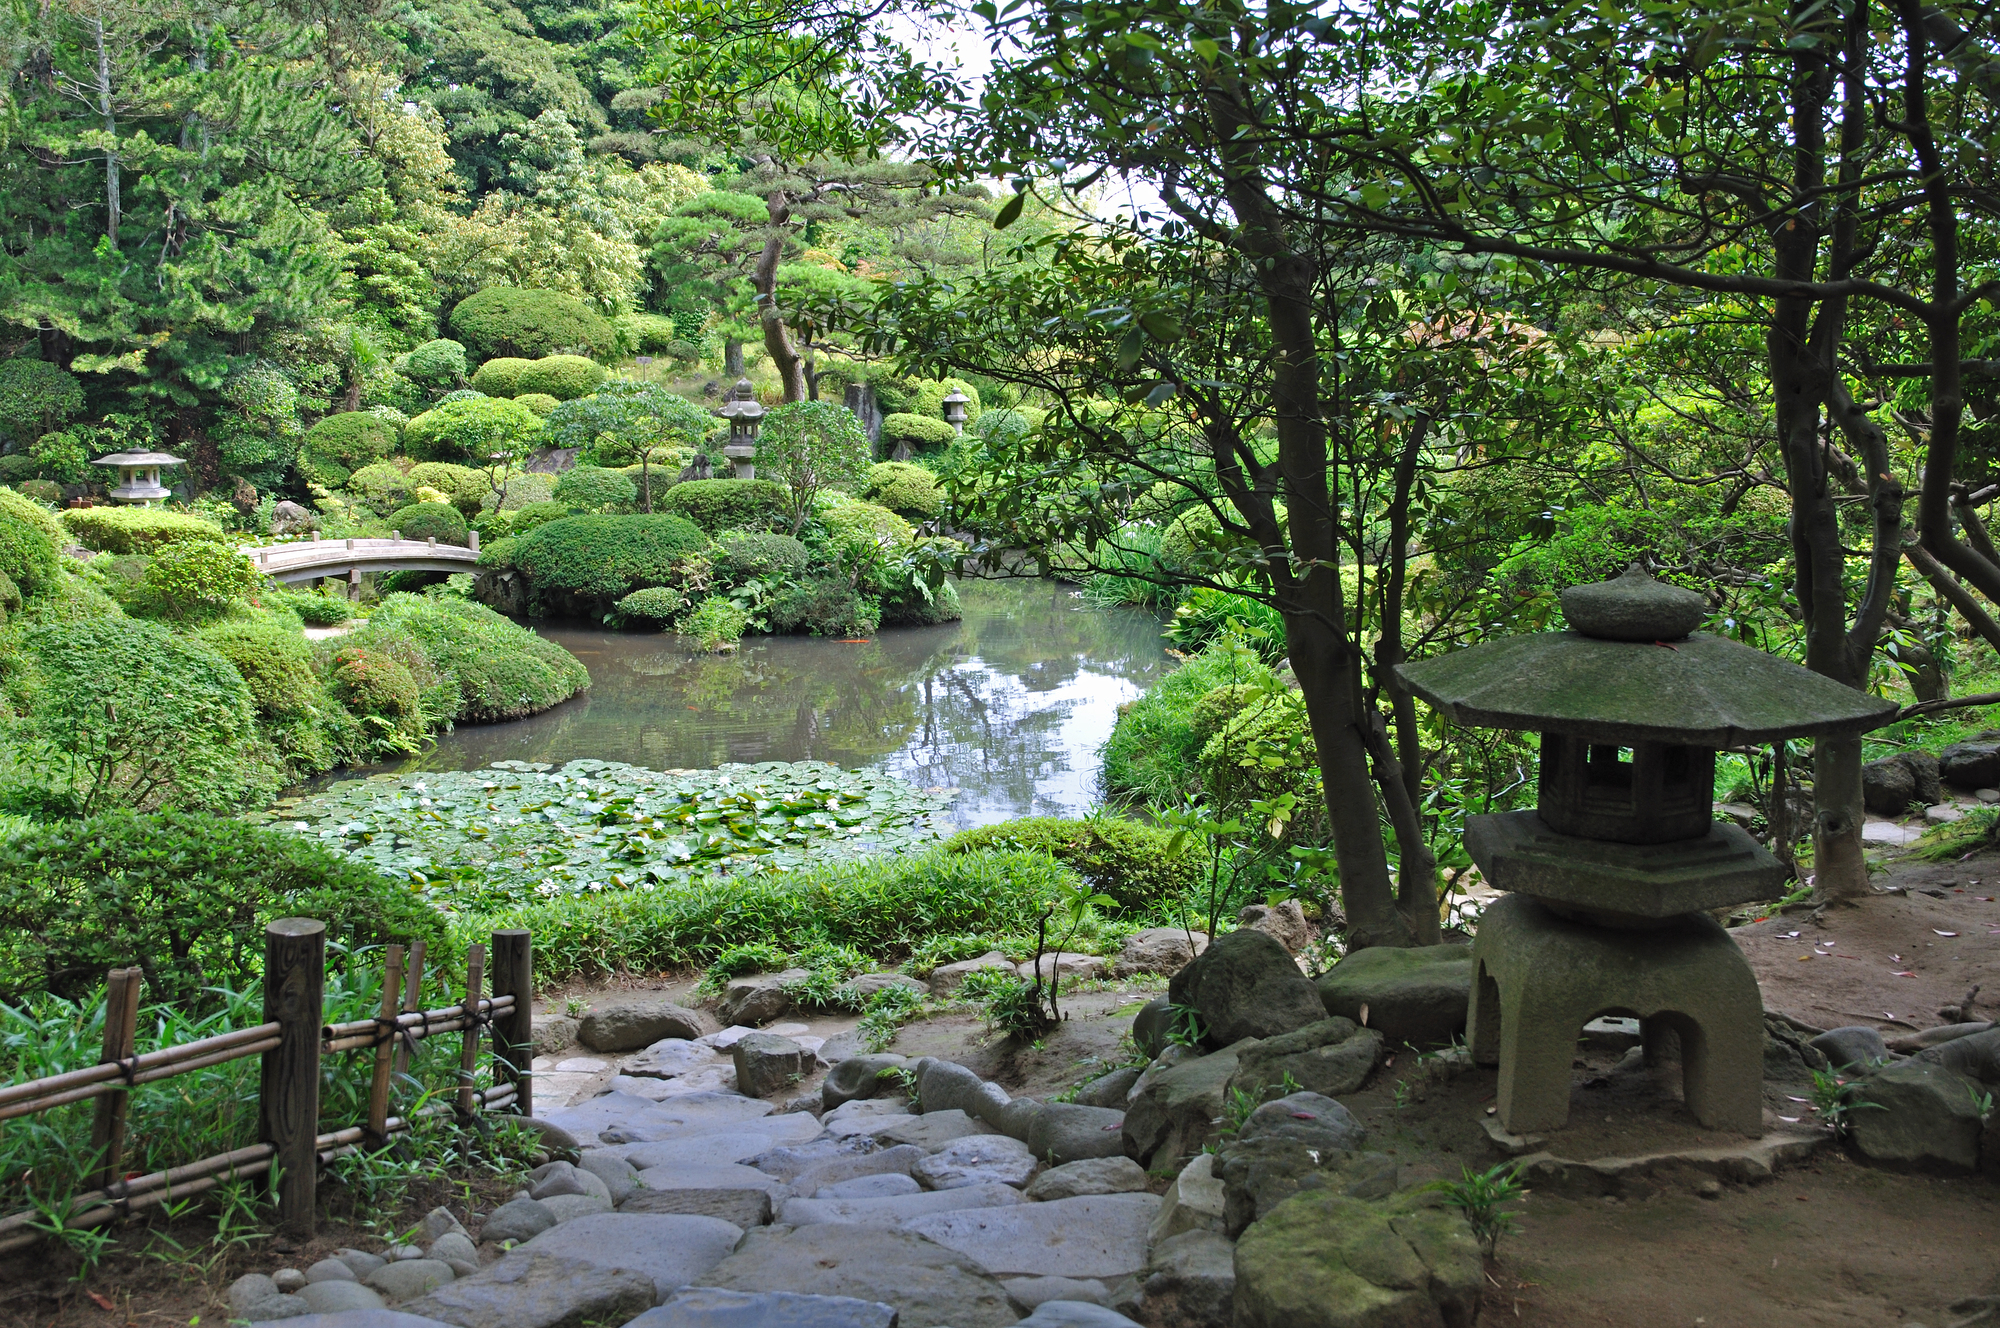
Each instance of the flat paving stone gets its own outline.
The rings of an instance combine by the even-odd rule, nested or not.
[[[1052,1300],[1042,1303],[1031,1316],[1018,1322],[1015,1328],[1141,1328],[1135,1321],[1104,1307],[1085,1302]]]
[[[518,1250],[471,1277],[460,1279],[402,1307],[407,1312],[461,1328],[582,1328],[587,1323],[623,1324],[654,1306],[660,1298],[654,1279],[644,1271],[606,1267],[596,1262],[544,1253],[524,1254]]]
[[[621,1213],[690,1215],[715,1218],[744,1229],[769,1225],[775,1209],[771,1191],[758,1188],[695,1188],[688,1189],[637,1190],[618,1208]]]
[[[836,1138],[870,1135],[883,1126],[901,1123],[914,1115],[903,1098],[877,1098],[850,1101],[821,1117],[821,1126]]]
[[[960,1110],[930,1112],[904,1120],[887,1122],[868,1133],[886,1145],[912,1145],[924,1148],[929,1153],[937,1153],[953,1142],[971,1136],[996,1134],[991,1128]]]
[[[751,1167],[730,1163],[681,1163],[641,1170],[636,1180],[642,1190],[725,1189],[758,1188],[779,1196],[790,1193],[783,1180]]]
[[[797,1194],[815,1194],[819,1189],[861,1176],[889,1174],[911,1175],[915,1165],[929,1155],[919,1147],[904,1145],[862,1154],[848,1154],[829,1158],[803,1170],[792,1173],[789,1184]]]
[[[733,1025],[715,1033],[706,1035],[696,1040],[699,1044],[718,1050],[725,1050],[731,1047],[744,1036],[764,1030],[749,1026]]]
[[[912,1175],[928,1189],[940,1190],[992,1183],[1023,1187],[1036,1170],[1037,1159],[1025,1144],[1004,1135],[982,1135],[956,1139],[914,1167]]]
[[[753,1233],[736,1252],[712,1269],[700,1283],[732,1290],[838,1296],[890,1304],[900,1312],[899,1328],[1009,1328],[1019,1317],[999,1283],[961,1255],[903,1232],[816,1224],[786,1232]]]
[[[732,1093],[718,1092],[698,1092],[675,1097],[660,1103],[627,1095],[618,1096],[647,1103],[643,1111],[629,1113],[615,1123],[599,1131],[600,1138],[609,1143],[639,1143],[660,1142],[735,1129],[771,1114],[774,1105]]]
[[[657,1104],[648,1099],[629,1094],[608,1093],[577,1104],[541,1112],[540,1118],[564,1130],[587,1145],[603,1130],[656,1108]],[[536,1087],[539,1094],[542,1085],[537,1081]]]
[[[805,1295],[783,1292],[747,1292],[701,1287],[681,1288],[672,1299],[636,1319],[626,1328],[897,1328],[897,1311],[894,1305],[848,1297]]]
[[[731,1252],[744,1233],[738,1226],[708,1216],[614,1213],[579,1219],[542,1234],[503,1258],[502,1263],[547,1254],[590,1264],[605,1270],[626,1269],[640,1271],[653,1278],[658,1300],[664,1300],[680,1287],[695,1281]]]
[[[538,1108],[547,1102],[558,1109],[566,1109],[576,1103],[589,1100],[594,1096],[598,1081],[597,1073],[567,1073],[548,1071],[535,1073],[534,1080],[535,1101]]]
[[[722,1058],[715,1048],[690,1040],[678,1038],[665,1038],[622,1061],[620,1068],[624,1075],[668,1079],[685,1074],[693,1070],[718,1063]]]
[[[858,1177],[824,1186],[808,1196],[817,1199],[858,1199],[893,1197],[923,1192],[923,1188],[913,1176],[897,1173],[886,1173]]]
[[[1025,1204],[1020,1192],[1006,1185],[992,1184],[907,1195],[867,1199],[790,1199],[779,1208],[778,1223],[795,1227],[825,1223],[881,1229],[895,1228],[913,1219],[968,1209],[981,1209]]]
[[[304,1315],[281,1321],[289,1328],[450,1328],[439,1321],[399,1311],[384,1309],[362,1309]]]
[[[612,1090],[661,1102],[698,1093],[733,1092],[736,1088],[736,1078],[733,1066],[726,1063],[698,1068],[675,1078],[657,1078],[618,1074],[609,1081]]]
[[[997,1276],[1061,1276],[1098,1279],[1119,1279],[1143,1269],[1147,1255],[1147,1233],[1161,1200],[1155,1195],[1122,1194],[1087,1196],[1000,1208],[944,1212],[910,1219],[902,1229],[959,1252]]]
[[[689,1138],[646,1144],[631,1148],[625,1154],[627,1161],[642,1171],[655,1167],[692,1163],[739,1163],[761,1155],[778,1146],[779,1140],[770,1132],[725,1130]]]

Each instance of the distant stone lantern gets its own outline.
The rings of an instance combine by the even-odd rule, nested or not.
[[[966,422],[966,409],[969,399],[961,392],[955,390],[943,398],[942,403],[946,421],[953,426],[955,433],[962,436]]]
[[[753,387],[747,377],[738,380],[729,397],[716,413],[728,422],[729,432],[723,455],[731,463],[733,479],[755,479],[755,459],[761,422],[766,410],[755,398]]]
[[[160,468],[185,464],[182,458],[159,452],[145,451],[130,451],[111,454],[96,460],[93,464],[119,470],[120,483],[109,491],[109,496],[115,501],[145,506],[170,497],[170,490],[159,482]]]
[[[1509,1132],[1551,1129],[1568,1123],[1574,1050],[1584,1023],[1607,1014],[1639,1019],[1649,1061],[1657,1063],[1664,1034],[1678,1036],[1686,1106],[1705,1128],[1762,1133],[1763,1006],[1749,962],[1709,911],[1772,897],[1787,876],[1783,866],[1740,827],[1712,817],[1716,751],[1790,737],[1858,734],[1889,721],[1896,705],[1725,638],[1695,631],[1707,614],[1701,595],[1653,580],[1635,563],[1617,580],[1567,589],[1561,599],[1571,631],[1514,636],[1397,668],[1412,690],[1454,723],[1541,732],[1537,809],[1468,818],[1463,842],[1491,886],[1507,893],[1482,913],[1473,949],[1475,978],[1467,1027],[1473,1058],[1499,1067],[1497,1117]]]

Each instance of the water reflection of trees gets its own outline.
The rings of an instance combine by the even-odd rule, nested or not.
[[[932,628],[889,630],[864,645],[794,638],[751,638],[736,656],[695,655],[675,638],[555,627],[545,633],[577,653],[591,669],[594,686],[579,699],[546,714],[511,724],[459,730],[419,764],[436,768],[465,767],[505,758],[557,762],[586,756],[631,761],[660,768],[712,766],[727,761],[820,759],[846,766],[883,762],[920,785],[965,787],[968,804],[1019,814],[1058,811],[1095,766],[1094,744],[1064,733],[1079,705],[1109,706],[1150,681],[1165,665],[1157,619],[1137,611],[1084,608],[1063,588],[1043,581],[963,584],[964,620]]]

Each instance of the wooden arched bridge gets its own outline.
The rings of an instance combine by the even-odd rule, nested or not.
[[[371,572],[418,571],[470,572],[474,569],[479,553],[478,533],[472,532],[468,548],[437,541],[391,538],[310,539],[275,545],[247,545],[240,548],[264,574],[289,585],[335,577],[348,581],[351,595],[358,588],[360,575]]]

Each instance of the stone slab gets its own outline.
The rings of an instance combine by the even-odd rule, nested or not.
[[[1119,1279],[1139,1271],[1146,1263],[1148,1231],[1161,1203],[1156,1195],[1121,1194],[1085,1196],[1000,1209],[950,1212],[909,1220],[902,1228],[962,1254],[997,1276],[1050,1275],[1098,1279]]]
[[[780,1144],[771,1132],[723,1130],[690,1138],[639,1145],[629,1148],[624,1157],[641,1172],[655,1167],[707,1163],[739,1163],[766,1153]]]
[[[723,1059],[715,1048],[690,1040],[678,1038],[665,1038],[654,1043],[622,1063],[621,1068],[624,1075],[669,1079],[685,1074],[690,1071],[719,1063]]]
[[[783,1180],[751,1167],[730,1163],[683,1163],[642,1170],[636,1180],[642,1190],[725,1189],[761,1189],[778,1196],[789,1192]]]
[[[645,1101],[645,1110],[634,1113],[628,1112],[615,1123],[598,1130],[599,1136],[606,1143],[638,1143],[661,1142],[739,1128],[753,1120],[760,1120],[774,1110],[773,1104],[729,1092],[687,1094],[661,1104],[627,1095],[618,1095],[629,1101]]]
[[[956,1211],[1020,1205],[1026,1203],[1019,1191],[1002,1184],[985,1184],[961,1188],[874,1199],[793,1199],[784,1203],[777,1214],[780,1224],[796,1227],[817,1224],[835,1224],[891,1230],[913,1219]]]
[[[646,1098],[657,1103],[698,1093],[733,1092],[737,1091],[737,1080],[734,1066],[725,1062],[720,1064],[700,1067],[673,1078],[657,1078],[619,1074],[610,1079],[609,1087],[613,1091]]]
[[[1658,1153],[1590,1159],[1568,1159],[1551,1152],[1531,1153],[1520,1160],[1516,1175],[1536,1190],[1564,1197],[1643,1197],[1663,1187],[1657,1178],[1679,1170],[1739,1183],[1755,1183],[1769,1178],[1781,1168],[1801,1164],[1836,1142],[1830,1133],[1803,1134],[1776,1132],[1735,1146],[1664,1151]]]
[[[762,1188],[691,1188],[687,1189],[637,1190],[619,1206],[620,1213],[702,1216],[720,1220],[745,1229],[770,1224],[774,1212],[773,1193]]]
[[[999,1283],[962,1256],[907,1233],[821,1224],[784,1232],[752,1233],[738,1250],[702,1279],[702,1284],[737,1290],[844,1296],[892,1304],[900,1313],[900,1328],[1009,1328],[1019,1317]]]
[[[663,1304],[632,1321],[626,1328],[897,1328],[897,1308],[881,1302],[838,1296],[803,1295],[784,1292],[746,1292],[707,1287],[684,1287]]]
[[[911,1144],[864,1153],[832,1157],[793,1173],[790,1182],[794,1192],[812,1195],[825,1186],[862,1176],[889,1174],[911,1175],[916,1164],[929,1155]]]
[[[712,1217],[638,1213],[614,1213],[581,1218],[544,1233],[503,1258],[502,1264],[546,1254],[588,1264],[603,1270],[631,1269],[652,1277],[660,1301],[680,1287],[695,1281],[731,1252],[744,1233],[738,1226]]]
[[[834,1183],[817,1190],[807,1197],[818,1199],[859,1199],[892,1197],[920,1193],[924,1188],[914,1176],[897,1173],[884,1173],[859,1177]]]
[[[1024,1186],[1037,1168],[1036,1155],[1023,1143],[1004,1135],[991,1134],[958,1138],[927,1157],[914,1168],[912,1174],[926,1189],[939,1190],[991,1183]]]
[[[395,1310],[381,1309],[362,1309],[303,1315],[281,1321],[289,1328],[450,1328],[440,1321]]]
[[[929,1153],[939,1152],[954,1141],[971,1136],[995,1134],[989,1126],[970,1117],[961,1110],[929,1111],[925,1115],[888,1122],[868,1132],[887,1146],[912,1145],[924,1148]]]
[[[607,1268],[598,1263],[543,1253],[525,1255],[515,1252],[469,1278],[460,1279],[402,1307],[408,1313],[437,1320],[457,1328],[584,1328],[590,1324],[624,1323],[658,1303],[659,1294],[652,1277],[638,1270]]]

